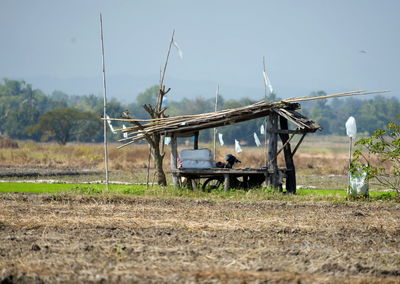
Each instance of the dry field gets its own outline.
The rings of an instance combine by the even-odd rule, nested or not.
[[[254,203],[244,202],[215,202],[203,200],[160,200],[141,197],[96,197],[36,195],[22,194],[1,194],[0,199],[0,283],[244,283],[400,283],[400,205],[393,203],[328,203],[267,201]]]
[[[4,148],[0,147],[0,166],[21,167],[31,168],[34,167],[58,169],[103,170],[104,166],[103,157],[103,144],[94,144],[72,143],[62,146],[55,143],[47,143],[19,142],[19,148]],[[348,142],[346,137],[326,137],[317,136],[306,138],[295,157],[295,161],[298,171],[305,174],[344,174],[346,171],[348,156]],[[120,149],[116,148],[121,144],[109,144],[109,153],[110,169],[117,171],[131,172],[138,169],[145,169],[148,164],[148,146],[144,144],[136,144]],[[243,152],[236,155],[233,146],[217,147],[217,161],[222,161],[225,155],[229,153],[235,154],[242,162],[241,167],[259,167],[265,165],[265,148],[249,147],[243,146]],[[169,169],[170,161],[169,146],[166,146],[165,169]],[[208,148],[212,149],[212,145],[208,144],[200,144],[200,148]],[[283,155],[279,155],[278,163],[283,166]],[[181,145],[178,149],[190,148],[190,145]]]
[[[93,144],[71,143],[63,146],[53,143],[18,142],[19,148],[0,148],[0,179],[31,179],[35,177],[41,179],[54,179],[73,182],[99,181],[104,179],[103,144]],[[348,137],[314,136],[308,136],[295,155],[295,161],[298,180],[298,185],[330,189],[342,189],[346,187],[347,180],[346,175],[348,164]],[[121,144],[109,144],[109,154],[110,180],[115,181],[138,183],[146,183],[148,160],[148,146],[143,144],[136,144],[120,149],[116,148]],[[249,147],[243,146],[243,153],[235,154],[242,162],[238,167],[259,167],[265,165],[265,152],[264,148]],[[229,153],[235,153],[233,146],[217,147],[217,161],[223,161],[224,156]],[[169,147],[165,146],[164,168],[167,172],[167,176],[170,180],[169,170],[170,160]],[[153,181],[154,164],[150,163],[150,181]],[[278,159],[279,166],[284,165],[282,153]],[[200,143],[200,147],[207,147],[212,149],[212,145]],[[179,149],[190,148],[191,144],[179,146]],[[58,173],[72,173],[66,176],[57,176]],[[377,185],[371,184],[370,189],[379,188]]]

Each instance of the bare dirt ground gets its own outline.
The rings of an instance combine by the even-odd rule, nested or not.
[[[256,203],[149,199],[142,197],[93,197],[23,194],[1,194],[0,202],[0,283],[51,283],[58,282],[81,283],[152,283],[310,283],[400,283],[400,204],[379,202],[367,203],[291,203],[279,201],[268,201]]]

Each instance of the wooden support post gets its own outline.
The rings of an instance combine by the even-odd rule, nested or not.
[[[178,156],[177,145],[177,137],[174,135],[172,135],[171,138],[171,170],[175,170],[178,168],[177,161]],[[172,173],[172,178],[174,187],[179,187],[178,176],[176,173]]]
[[[199,179],[190,179],[191,186],[194,191],[197,191],[198,190],[198,186],[197,181]]]
[[[273,187],[274,188],[278,188],[279,176],[278,171],[277,160],[275,157],[277,153],[277,137],[278,135],[276,131],[277,131],[278,127],[278,115],[274,112],[272,111],[269,115],[269,120],[268,124],[269,126],[268,131],[269,135],[268,160],[268,166],[270,173],[269,186]]]
[[[199,131],[198,131],[194,133],[194,149],[196,150],[198,149],[199,135]]]
[[[227,191],[230,189],[230,181],[229,174],[224,174],[224,190]]]
[[[296,178],[295,167],[292,153],[290,143],[287,143],[289,139],[289,134],[287,133],[283,133],[279,134],[283,144],[285,145],[283,150],[284,154],[285,162],[287,170],[286,175],[286,191],[289,193],[293,193],[293,195],[296,191]],[[280,115],[280,127],[283,131],[288,129],[288,120]]]

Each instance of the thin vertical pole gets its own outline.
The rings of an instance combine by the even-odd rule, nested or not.
[[[267,117],[265,117],[264,122],[264,155],[266,159],[265,161],[265,165],[268,166],[268,160],[269,158],[267,156],[268,151],[267,138]],[[267,86],[265,81],[264,79],[264,83],[265,91],[264,93],[265,97],[265,102],[267,102]],[[265,62],[265,58],[263,55],[263,72],[266,72]]]
[[[148,190],[149,186],[149,182],[150,170],[151,152],[151,147],[149,143],[148,161],[147,168],[146,186],[146,190]]]
[[[171,48],[174,41],[174,37],[175,31],[174,29],[173,31],[170,42],[169,46],[165,63],[162,73],[161,79],[160,82],[160,87],[161,89],[164,81],[164,80],[167,67],[169,59]]]
[[[160,111],[162,106],[162,97],[161,92],[163,92],[163,86],[165,75],[167,68],[170,54],[172,45],[174,41],[174,37],[175,31],[174,29],[173,31],[170,42],[164,67],[161,74],[160,83],[160,94],[157,99],[156,111]]]
[[[105,118],[107,117],[106,108],[107,103],[106,84],[105,62],[104,49],[103,28],[102,15],[100,12],[101,39],[102,55],[102,61],[103,83],[103,91],[104,95],[103,100],[103,117]],[[110,190],[109,189],[108,165],[108,153],[107,132],[107,122],[108,121],[104,120],[103,128],[104,132],[104,145],[105,167],[105,179],[106,191]]]
[[[349,153],[349,162],[348,179],[348,193],[350,193],[350,189],[351,173],[351,166],[352,150],[352,138],[350,135],[349,139],[350,137]]]
[[[213,142],[214,158],[214,162],[216,159],[216,140],[217,128],[214,128]],[[217,86],[215,102],[215,112],[217,112],[218,108],[218,103],[219,87],[219,83]]]
[[[352,143],[353,145],[352,141],[352,137],[348,137],[350,138],[349,153],[349,170],[351,167],[352,151]]]

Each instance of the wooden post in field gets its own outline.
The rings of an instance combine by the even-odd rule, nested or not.
[[[199,148],[199,131],[196,131],[194,134],[194,150],[200,149]]]
[[[172,135],[171,140],[171,170],[175,171],[178,167],[177,162],[178,155],[177,146],[177,139],[176,135]],[[178,187],[179,186],[177,174],[173,172],[172,175],[173,183],[174,187]]]
[[[289,139],[289,134],[287,133],[279,133],[283,145],[285,145],[283,150],[284,154],[285,162],[287,170],[286,177],[286,191],[289,193],[295,193],[296,191],[296,178],[295,167],[292,154],[291,147],[290,143],[286,143]],[[288,120],[282,116],[280,116],[280,129],[283,130],[288,130]]]
[[[278,188],[279,177],[276,154],[277,156],[277,141],[278,133],[277,135],[278,125],[278,115],[274,112],[272,111],[269,115],[269,120],[268,124],[269,126],[268,131],[269,137],[268,160],[268,169],[270,174],[269,185],[274,188]]]

